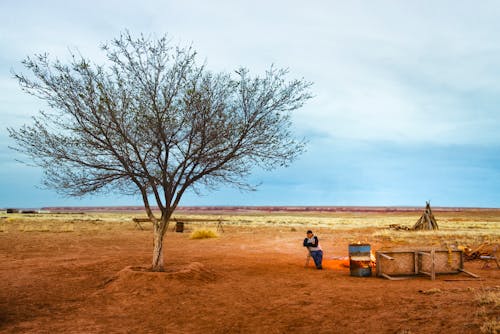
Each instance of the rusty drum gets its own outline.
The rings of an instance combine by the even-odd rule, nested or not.
[[[368,244],[350,244],[349,247],[350,276],[363,277],[368,277],[372,275],[371,268],[371,246]]]
[[[184,222],[177,221],[176,224],[176,226],[175,231],[179,233],[183,233],[184,229]]]

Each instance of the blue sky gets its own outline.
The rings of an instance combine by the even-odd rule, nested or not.
[[[99,63],[104,57],[98,45],[115,37],[126,28],[133,34],[169,34],[175,44],[192,44],[211,71],[231,71],[242,65],[259,75],[272,64],[290,68],[290,77],[302,77],[313,82],[314,99],[293,115],[297,135],[309,139],[307,152],[289,168],[267,172],[256,170],[250,181],[260,184],[258,191],[247,193],[226,187],[199,196],[189,192],[180,205],[342,205],[421,206],[428,200],[435,206],[500,207],[500,27],[500,4],[495,1],[328,1],[142,1],[7,1],[0,2],[0,113],[2,120],[0,131],[0,207],[36,207],[62,205],[141,205],[139,199],[114,195],[79,198],[62,198],[50,190],[39,189],[41,170],[18,163],[16,154],[7,147],[12,144],[5,127],[23,125],[46,104],[22,92],[10,71],[23,71],[20,61],[28,55],[44,52],[61,59],[68,58],[68,49],[75,49]]]

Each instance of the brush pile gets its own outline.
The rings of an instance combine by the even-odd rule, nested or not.
[[[389,229],[397,230],[398,231],[402,230],[407,231],[411,230],[411,228],[410,227],[398,224],[390,224],[389,227]]]
[[[437,222],[432,212],[429,202],[426,202],[426,207],[424,212],[417,222],[416,223],[412,228],[412,230],[435,230],[439,229],[438,226]]]
[[[437,222],[432,212],[429,202],[426,202],[426,206],[425,210],[422,215],[418,220],[413,227],[410,227],[398,224],[390,224],[389,229],[400,231],[405,231],[428,230],[437,230],[438,226]]]
[[[495,255],[495,250],[496,252],[495,246],[489,243],[485,242],[473,248],[468,246],[463,247],[459,246],[459,248],[463,251],[465,256],[465,260],[469,261],[479,259],[483,256],[490,256]]]

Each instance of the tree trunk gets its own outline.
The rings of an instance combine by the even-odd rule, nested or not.
[[[154,224],[154,243],[153,258],[151,271],[158,272],[164,271],[163,247],[164,228],[162,228],[162,224]]]

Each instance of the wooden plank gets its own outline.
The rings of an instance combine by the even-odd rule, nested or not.
[[[462,250],[460,250],[460,268],[458,269],[463,269],[464,267],[464,254]]]
[[[435,280],[436,276],[435,269],[435,251],[433,248],[431,251],[431,280]]]
[[[386,254],[382,253],[378,253],[380,256],[385,258],[389,260],[395,260],[393,257],[389,256]]]
[[[423,255],[430,256],[431,254],[432,253],[421,251],[416,252],[421,255]]]
[[[419,270],[418,259],[418,253],[416,252],[414,252],[414,274],[417,275]]]
[[[134,224],[135,222],[135,227],[141,229],[139,230],[144,230],[143,225],[142,227],[141,222],[148,222],[150,221],[148,217],[147,219],[141,218],[133,218]]]
[[[480,278],[481,277],[468,271],[464,269],[458,269],[459,271],[464,273],[472,277],[476,278]]]
[[[136,218],[138,217],[134,218],[133,219],[134,222],[140,222],[138,223],[145,222],[150,222],[152,221],[148,218]]]
[[[412,278],[412,277],[405,276],[401,277],[396,277],[388,275],[384,273],[382,273],[381,276],[390,280],[404,280]]]
[[[414,250],[383,250],[379,251],[376,252],[379,252],[387,254],[394,254],[409,253],[413,253],[416,251]]]
[[[381,254],[380,252],[376,252],[376,276],[381,276],[380,254]]]

